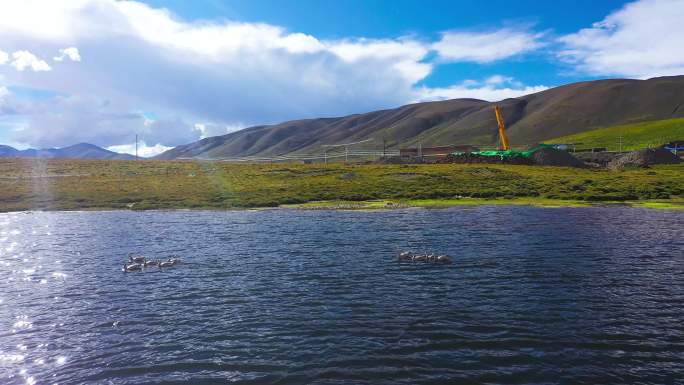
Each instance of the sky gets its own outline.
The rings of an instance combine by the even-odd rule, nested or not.
[[[605,78],[646,78],[684,74],[684,34],[678,33],[684,16],[684,0],[588,1],[475,1],[341,0],[334,1],[180,0],[120,1],[112,0],[0,0],[0,143],[20,148],[62,147],[86,141],[119,152],[132,152],[137,134],[142,155],[154,155],[171,147],[255,125],[270,124],[294,119],[348,115],[423,101],[468,98],[498,101],[573,82]]]

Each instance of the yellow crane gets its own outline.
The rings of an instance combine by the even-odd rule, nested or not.
[[[502,150],[510,150],[509,142],[505,130],[505,126],[503,117],[499,106],[494,107],[496,118],[498,125],[500,141]]]

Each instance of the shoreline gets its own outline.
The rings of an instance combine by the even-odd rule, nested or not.
[[[310,210],[382,210],[405,209],[409,208],[436,209],[464,206],[528,206],[544,208],[593,207],[608,207],[615,206],[679,211],[684,209],[684,200],[651,200],[629,201],[595,201],[567,200],[540,198],[485,199],[481,198],[461,198],[457,199],[387,200],[349,201],[318,201],[296,204],[279,206],[279,208]]]
[[[95,211],[108,212],[128,211],[133,212],[192,212],[213,211],[217,212],[238,211],[292,210],[365,211],[378,211],[412,209],[430,209],[435,210],[469,206],[526,206],[542,208],[576,208],[625,207],[672,211],[676,212],[684,209],[684,200],[652,200],[630,201],[600,201],[594,202],[575,200],[565,200],[541,198],[487,199],[479,198],[460,198],[458,199],[387,200],[341,201],[337,200],[323,201],[314,201],[297,204],[285,204],[277,206],[251,207],[212,207],[136,209],[116,207],[96,207],[76,209],[42,209],[7,211],[0,211],[0,214],[46,212],[91,212]]]

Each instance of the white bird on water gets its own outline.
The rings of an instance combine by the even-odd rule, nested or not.
[[[121,269],[125,272],[129,272],[138,271],[142,270],[143,266],[143,264],[139,263],[132,263],[128,264],[128,265],[124,263],[123,265],[123,269]]]
[[[144,263],[144,267],[152,266],[156,266],[159,265],[159,261],[157,260],[146,260]]]
[[[170,267],[174,266],[175,263],[172,261],[168,260],[166,261],[162,261],[159,263],[159,267],[161,268],[164,267]]]
[[[398,254],[397,259],[400,261],[411,261],[413,257],[413,255],[412,253],[408,251],[405,251]]]
[[[131,253],[127,256],[129,256],[129,261],[131,262],[140,264],[145,263],[146,259],[144,256],[139,255],[132,253]]]
[[[159,263],[159,267],[171,267],[181,262],[181,260],[178,256],[174,255],[172,255],[168,257],[166,261],[160,261]]]
[[[127,272],[139,271],[149,266],[157,266],[160,268],[167,267],[171,267],[177,264],[181,263],[181,259],[176,255],[170,255],[166,260],[162,261],[158,259],[152,259],[148,260],[146,257],[132,253],[128,254],[129,260],[128,262],[124,262],[122,271]]]
[[[422,262],[442,263],[446,264],[451,263],[451,259],[448,255],[425,254],[421,254],[415,253],[408,251],[403,251],[397,255],[397,261]]]

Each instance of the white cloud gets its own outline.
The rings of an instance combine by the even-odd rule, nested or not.
[[[432,44],[432,48],[438,52],[440,58],[446,61],[463,61],[481,63],[488,63],[518,55],[538,49],[543,45],[540,40],[544,34],[530,32],[524,29],[515,29],[505,28],[489,32],[464,32],[452,31],[443,33],[440,41]]]
[[[60,147],[80,142],[87,142],[101,146],[132,141],[136,133],[146,133],[145,119],[140,113],[120,112],[129,110],[124,105],[108,102],[104,102],[93,96],[60,96],[53,98],[41,100],[29,100],[16,98],[11,95],[0,102],[0,112],[23,118],[20,129],[12,132],[10,139],[17,142],[28,143],[32,146],[41,148],[50,147]]]
[[[559,54],[560,58],[573,65],[580,71],[596,75],[614,75],[641,78],[669,75],[680,75],[684,73],[684,36],[681,32],[684,15],[684,0],[642,0],[627,4],[621,9],[608,15],[605,19],[587,28],[560,38],[563,48]]]
[[[69,48],[60,49],[59,51],[59,55],[53,58],[53,60],[60,62],[65,58],[69,58],[71,60],[76,62],[80,62],[81,61],[81,57],[77,48],[75,47],[67,47]]]
[[[246,50],[264,50],[281,49],[291,53],[310,53],[317,52],[323,49],[323,44],[312,36],[300,33],[288,33],[279,27],[261,23],[238,23],[234,22],[221,24],[209,23],[201,23],[191,24],[176,20],[172,16],[167,10],[150,8],[146,5],[132,1],[115,4],[114,11],[131,25],[131,29],[125,31],[113,26],[110,30],[141,38],[151,43],[171,49],[187,51],[209,56],[219,59],[229,53],[236,53]]]
[[[386,40],[359,39],[357,40],[336,41],[328,44],[328,49],[343,60],[349,63],[357,63],[366,60],[377,61],[379,60],[391,62],[390,67],[403,75],[410,83],[414,83],[424,78],[432,72],[432,64],[420,62],[429,53],[429,48],[420,42],[408,39],[392,40]]]
[[[0,51],[0,65],[6,64],[9,58],[9,55],[5,52],[1,50]]]
[[[219,124],[201,123],[195,123],[194,126],[195,130],[201,131],[201,138],[224,135],[229,133],[234,132],[247,127],[246,125],[240,123],[228,125]]]
[[[141,125],[137,118],[121,126],[114,124],[108,117],[137,115],[133,111],[151,111],[167,123],[152,124],[146,134],[147,143],[169,145],[198,139],[205,134],[188,124],[170,124],[169,117],[175,121],[210,122],[217,127],[281,122],[288,119],[340,115],[396,106],[412,100],[415,95],[414,85],[432,72],[432,65],[423,62],[430,49],[425,44],[411,38],[322,40],[310,35],[288,31],[280,27],[261,23],[219,22],[188,22],[179,19],[166,10],[131,1],[123,2],[108,0],[76,0],[68,2],[49,2],[27,0],[19,2],[0,2],[0,33],[6,46],[16,50],[29,48],[33,52],[53,52],[65,47],[77,47],[82,52],[89,52],[88,59],[77,66],[62,66],[52,76],[40,78],[8,74],[7,83],[25,87],[50,90],[88,103],[95,110],[89,113],[82,112],[82,104],[61,101],[52,106],[45,103],[30,111],[24,136],[39,139],[43,144],[58,146],[101,137],[100,146],[130,142],[117,138],[135,131],[128,125]],[[77,113],[86,113],[86,119],[81,121],[75,118]],[[175,134],[165,139],[164,134],[169,129]],[[43,109],[63,109],[49,113]],[[122,131],[120,135],[103,131]]]
[[[470,98],[491,101],[497,101],[509,98],[518,97],[546,90],[548,87],[540,85],[534,86],[526,86],[511,77],[507,77],[500,75],[494,75],[482,81],[472,80],[466,80],[459,84],[453,85],[449,87],[435,88],[422,88],[418,93],[416,101],[425,101],[442,100],[458,98]]]
[[[160,144],[166,146],[173,146],[179,143],[187,143],[197,139],[202,135],[200,131],[180,118],[172,118],[170,119],[162,119],[146,122],[144,130],[140,131],[142,136],[146,142],[151,143]]]
[[[13,60],[10,64],[19,71],[23,71],[27,68],[31,69],[35,72],[46,71],[50,71],[51,67],[43,60],[40,59],[30,52],[25,50],[21,50],[13,53],[12,56]]]
[[[152,146],[148,146],[144,141],[138,142],[137,150],[138,156],[143,157],[151,157],[159,154],[174,147],[165,146],[158,144]],[[107,147],[107,150],[112,151],[119,153],[134,155],[136,154],[136,148],[135,143],[131,144],[117,145]]]
[[[14,98],[10,96],[0,99],[0,115],[26,116],[19,129],[11,132],[11,139],[18,142],[28,143],[36,147],[60,147],[78,142],[86,142],[105,147],[115,144],[133,142],[136,135],[143,141],[164,146],[172,146],[193,141],[200,137],[201,132],[195,129],[180,118],[164,118],[151,120],[139,112],[127,112],[133,110],[126,105],[108,101],[103,101],[93,96],[60,96],[48,99],[28,101],[24,99]]]
[[[435,45],[413,37],[379,39],[355,38],[328,40],[263,23],[184,21],[167,11],[134,1],[95,0],[51,1],[24,0],[16,2],[0,2],[0,34],[3,38],[3,48],[13,51],[17,69],[50,70],[49,65],[32,54],[60,53],[53,60],[81,60],[80,52],[88,52],[87,59],[76,66],[60,66],[47,76],[33,76],[15,71],[7,72],[3,84],[49,91],[59,96],[43,100],[20,100],[9,95],[0,104],[0,114],[13,114],[23,119],[22,130],[14,132],[10,139],[40,147],[63,146],[79,142],[90,142],[104,147],[132,143],[136,133],[151,148],[183,144],[207,136],[224,134],[249,125],[279,122],[290,119],[342,115],[398,106],[415,100],[431,100],[462,96],[489,99],[537,90],[504,77],[434,89],[416,87],[434,70],[433,49],[443,60],[488,62],[523,53],[539,47],[540,36],[527,30],[504,29],[492,32],[445,33]]]
[[[512,83],[517,83],[514,79],[514,78],[501,75],[494,75],[484,80],[485,85],[486,84],[495,85],[501,84]],[[476,81],[471,80],[470,83],[473,84],[478,84],[478,82]]]
[[[4,86],[0,86],[0,99],[4,98],[5,96],[9,95],[9,90],[5,87]]]

